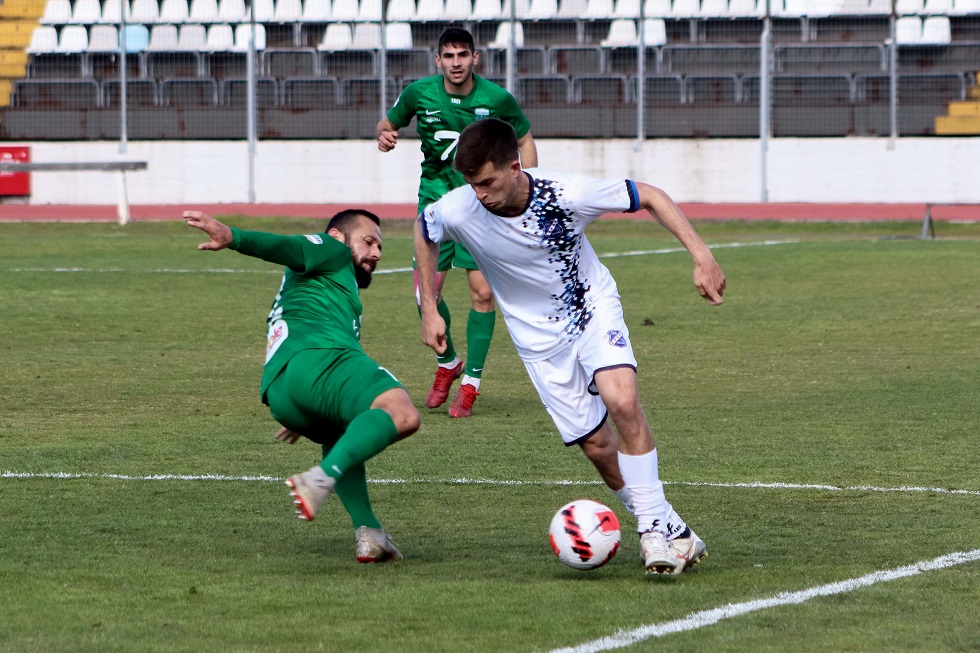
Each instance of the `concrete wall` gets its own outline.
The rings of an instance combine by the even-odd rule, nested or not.
[[[891,144],[887,138],[786,139],[770,140],[768,159],[768,198],[770,202],[943,203],[980,203],[980,138],[902,138]],[[633,140],[539,140],[539,159],[542,166],[601,177],[629,177],[665,188],[677,202],[757,202],[761,200],[760,145],[757,140],[650,140],[637,152]],[[394,152],[381,155],[373,141],[265,141],[257,143],[255,201],[261,203],[415,203],[421,157],[416,140],[404,140]],[[236,203],[248,201],[248,154],[246,142],[148,141],[130,143],[128,154],[121,156],[114,142],[30,142],[34,162],[96,161],[126,159],[149,161],[149,171],[128,174],[129,201],[133,204]],[[116,174],[77,173],[33,173],[31,204],[115,204],[119,192]]]

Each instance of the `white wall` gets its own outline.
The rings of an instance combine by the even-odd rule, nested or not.
[[[768,159],[769,202],[942,203],[980,203],[980,138],[902,138],[891,146],[887,138],[784,139],[770,140]],[[541,166],[602,177],[629,177],[665,188],[677,202],[758,202],[761,196],[759,141],[751,140],[650,140],[637,152],[633,140],[548,140],[538,141]],[[420,157],[417,140],[403,140],[393,153],[380,154],[374,141],[259,141],[256,162],[256,203],[416,203]],[[126,159],[149,161],[149,171],[127,174],[130,204],[242,203],[248,200],[247,144],[243,142],[130,142],[128,155],[118,155],[118,143],[30,143],[34,162],[99,161]],[[118,186],[115,174],[74,172],[70,173],[33,173],[31,204],[115,204]]]

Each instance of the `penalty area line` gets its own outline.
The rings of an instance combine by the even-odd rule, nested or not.
[[[718,608],[696,612],[676,620],[657,624],[651,624],[630,630],[622,630],[613,635],[565,648],[554,649],[549,653],[596,653],[625,647],[648,639],[657,638],[676,633],[694,630],[714,625],[722,621],[751,613],[782,606],[800,604],[815,598],[847,593],[877,584],[917,575],[930,571],[940,570],[980,560],[980,549],[954,553],[896,568],[878,571],[859,577],[792,592],[784,592],[768,598],[729,604]]]
[[[770,483],[756,482],[739,483],[696,481],[663,481],[666,486],[709,487],[743,489],[809,490],[839,492],[915,493],[980,496],[980,491],[972,490],[914,486],[882,487],[864,485],[856,486],[843,486],[774,482]],[[174,474],[131,475],[112,473],[64,472],[20,472],[0,469],[0,478],[17,479],[99,479],[134,481],[205,481],[260,482],[284,482],[286,478],[268,475]],[[510,486],[601,486],[604,482],[597,480],[529,480],[474,478],[461,477],[436,479],[368,479],[368,483],[382,485],[423,484]]]

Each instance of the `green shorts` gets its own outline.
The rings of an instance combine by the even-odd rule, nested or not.
[[[380,395],[392,389],[403,387],[393,375],[361,351],[337,349],[310,349],[301,351],[294,355],[266,391],[266,399],[273,417],[282,425],[320,444],[333,444],[345,431],[347,426],[354,418],[370,409],[372,402]]]
[[[467,249],[461,244],[451,241],[442,241],[440,244],[439,258],[437,270],[441,272],[456,268],[471,270],[477,270],[478,266]],[[413,257],[413,269],[417,267]]]

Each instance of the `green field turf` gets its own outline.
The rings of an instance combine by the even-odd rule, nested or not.
[[[291,447],[272,440],[277,427],[257,398],[268,310],[281,278],[274,266],[230,252],[197,252],[200,234],[179,223],[115,225],[0,224],[0,295],[5,312],[0,354],[0,651],[550,651],[726,606],[809,589],[980,547],[980,225],[939,224],[937,241],[917,241],[918,223],[848,224],[709,223],[697,225],[729,277],[725,306],[710,308],[692,288],[690,259],[683,253],[635,254],[677,246],[655,223],[616,221],[591,226],[591,240],[603,259],[618,280],[639,365],[641,393],[656,435],[668,498],[709,545],[705,563],[675,579],[644,577],[633,524],[578,450],[563,448],[500,321],[473,419],[459,420],[422,408],[422,429],[367,464],[375,509],[407,557],[396,565],[359,565],[353,559],[353,531],[338,502],[331,499],[313,524],[296,520],[282,478],[318,462],[319,448],[305,441]],[[980,560],[795,604],[776,606],[632,645],[629,651],[980,651]],[[363,346],[398,377],[421,407],[436,364],[420,340],[410,272],[379,274],[364,295]],[[546,531],[555,509],[580,496],[613,506],[625,527],[618,557],[600,570],[580,573],[562,566],[550,552]],[[410,267],[409,224],[386,223],[382,270]],[[466,283],[460,272],[451,273],[446,294],[456,318],[455,338],[465,351]],[[323,222],[229,218],[230,224],[287,233],[322,231]],[[148,480],[152,475],[227,476],[230,480]]]

